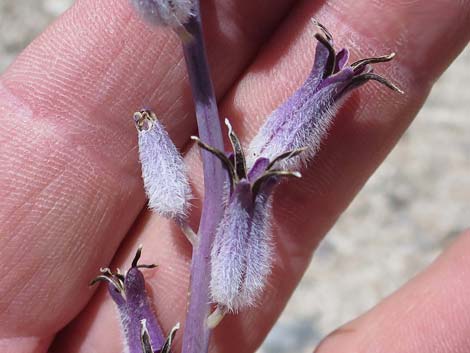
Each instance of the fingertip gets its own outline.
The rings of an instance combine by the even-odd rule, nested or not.
[[[376,352],[394,352],[409,353],[432,352],[446,352],[450,353],[465,352],[470,351],[470,340],[467,335],[470,328],[470,259],[470,231],[466,230],[455,240],[441,256],[423,272],[410,281],[402,288],[380,303],[367,313],[333,332],[324,339],[316,349],[314,353],[338,353],[346,351],[355,351],[363,353]]]

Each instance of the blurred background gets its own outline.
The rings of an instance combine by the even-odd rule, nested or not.
[[[470,225],[470,47],[465,50],[436,84],[426,104],[413,124],[387,159],[370,180],[320,246],[311,265],[285,311],[258,353],[311,352],[320,339],[338,326],[350,320],[373,306],[383,298],[391,293],[424,268],[464,229]],[[21,50],[53,20],[72,4],[72,0],[0,0],[0,74],[11,63]]]

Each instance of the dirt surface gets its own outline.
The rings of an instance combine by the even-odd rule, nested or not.
[[[258,353],[310,352],[321,338],[336,327],[371,307],[381,299],[392,292],[431,262],[454,237],[470,224],[470,209],[467,204],[470,197],[470,49],[468,48],[438,82],[417,119],[387,159],[370,180],[322,244],[303,280],[286,310]],[[57,16],[71,4],[71,0],[0,0],[0,73],[4,70],[20,51]]]

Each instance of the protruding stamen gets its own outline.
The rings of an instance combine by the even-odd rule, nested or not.
[[[333,42],[333,37],[331,33],[329,31],[325,26],[315,19],[312,19],[312,23],[320,29],[328,40],[328,41]]]
[[[154,353],[154,352],[151,345],[151,341],[148,330],[147,325],[147,321],[148,320],[145,319],[141,320],[141,336],[142,352],[145,353]]]
[[[275,170],[271,170],[262,175],[259,179],[256,180],[252,187],[253,193],[255,196],[257,194],[262,184],[267,180],[272,177],[292,177],[301,178],[302,176],[300,172],[292,171]]]
[[[137,267],[139,261],[141,257],[143,246],[144,245],[140,244],[136,252],[134,259],[133,259],[131,267]]]
[[[140,243],[137,250],[131,266],[133,268],[139,268],[152,269],[158,267],[156,264],[138,264],[142,254],[143,245],[141,244]]]
[[[125,275],[124,275],[120,269],[121,268],[117,268],[116,272],[113,277],[119,281],[121,286],[124,288]]]
[[[357,61],[351,64],[351,69],[356,70],[360,69],[366,65],[371,64],[387,62],[391,61],[396,55],[396,54],[392,52],[392,53],[383,56],[367,58],[360,60]]]
[[[158,267],[158,265],[154,264],[141,264],[136,266],[136,267],[139,268],[149,269],[153,269]]]
[[[117,281],[112,277],[105,275],[99,275],[91,281],[90,280],[89,286],[93,286],[99,282],[107,282],[111,284],[121,293],[125,292],[124,291],[124,288],[119,281]]]
[[[404,93],[400,88],[383,77],[379,75],[372,73],[367,73],[354,77],[348,87],[352,87],[359,86],[364,83],[368,81],[372,80],[376,81],[397,92],[402,94]]]
[[[105,275],[113,276],[113,274],[109,267],[103,268],[104,267],[100,268],[100,272]]]
[[[177,331],[180,329],[180,323],[177,323],[172,329],[160,353],[170,353],[171,351],[171,347],[173,343],[173,341]]]
[[[234,165],[238,178],[242,179],[246,178],[247,171],[246,162],[240,141],[238,137],[235,133],[228,119],[225,119],[225,123],[228,128],[229,134],[229,138],[231,142],[234,153]]]
[[[217,305],[216,309],[208,316],[207,320],[207,324],[209,328],[209,329],[213,329],[220,324],[220,323],[223,319],[227,313],[227,312],[224,308],[219,305]]]
[[[333,74],[336,64],[336,54],[335,50],[328,39],[327,39],[322,35],[318,33],[316,35],[315,33],[315,38],[325,46],[329,52],[328,59],[323,77],[324,78],[325,78]]]
[[[227,169],[229,173],[231,179],[234,183],[238,182],[238,178],[236,174],[236,172],[233,165],[226,155],[221,151],[210,146],[201,141],[198,137],[194,136],[191,136],[191,139],[197,143],[200,147],[211,153],[221,160],[224,165]]]
[[[268,171],[272,169],[277,162],[295,157],[306,151],[308,148],[309,147],[305,147],[301,148],[286,152],[278,156],[273,160],[270,163],[266,169]]]

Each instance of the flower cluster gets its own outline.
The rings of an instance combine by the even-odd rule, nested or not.
[[[300,169],[301,162],[313,157],[318,150],[334,118],[335,113],[349,92],[370,80],[375,80],[392,89],[399,91],[397,87],[381,76],[374,73],[370,64],[392,60],[392,55],[364,59],[348,65],[349,51],[345,49],[335,52],[331,35],[322,25],[318,24],[322,32],[316,35],[318,42],[313,69],[302,87],[286,102],[271,114],[250,146],[250,159],[248,166],[239,141],[228,122],[229,136],[234,151],[229,156],[208,146],[197,140],[200,146],[212,152],[222,160],[229,174],[231,186],[223,218],[217,231],[211,254],[211,293],[213,301],[219,306],[219,311],[236,312],[245,307],[254,305],[262,292],[272,263],[271,238],[269,226],[271,195],[281,176],[300,176],[299,172],[293,172],[286,169]]]
[[[227,154],[223,149],[223,143],[216,104],[205,53],[198,0],[132,0],[133,5],[150,23],[173,28],[181,37],[194,99],[200,138],[193,137],[200,147],[209,153],[203,153],[206,191],[198,238],[186,223],[191,195],[191,190],[183,158],[154,113],[148,110],[142,110],[134,114],[133,119],[138,131],[139,154],[145,190],[149,200],[149,207],[161,215],[177,222],[193,244],[191,295],[183,342],[183,353],[208,352],[210,330],[228,313],[234,313],[257,304],[266,284],[272,266],[273,244],[270,228],[271,207],[273,191],[284,177],[302,177],[297,170],[317,153],[334,120],[335,114],[350,92],[369,81],[376,81],[395,91],[401,92],[399,88],[383,77],[373,72],[373,64],[391,61],[395,54],[366,58],[349,64],[349,49],[335,50],[332,35],[324,26],[314,21],[320,32],[314,36],[318,42],[312,70],[303,85],[284,103],[270,115],[250,145],[246,157],[240,141],[227,119],[228,136],[233,150]],[[175,329],[166,341],[150,307],[140,269],[154,266],[138,265],[141,249],[139,249],[130,269],[124,274],[106,269],[92,282],[107,281],[109,292],[119,311],[129,353],[169,352]],[[211,303],[217,308],[208,318]],[[224,169],[227,183],[224,191]],[[223,171],[217,159],[222,162]]]

